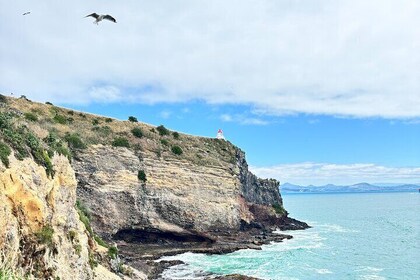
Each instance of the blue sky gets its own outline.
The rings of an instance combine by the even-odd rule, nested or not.
[[[0,0],[0,37],[4,43],[0,45],[0,93],[26,96],[40,102],[50,101],[55,104],[125,120],[131,114],[140,120],[155,125],[163,124],[169,128],[191,134],[212,137],[221,127],[230,141],[246,151],[251,169],[258,175],[298,184],[307,184],[377,182],[420,183],[420,80],[420,2],[409,0],[392,1],[374,0],[318,0],[310,1],[288,0],[218,0],[208,1],[178,0],[170,1],[122,0],[62,1],[46,0],[39,4],[29,0],[14,1]],[[84,16],[94,12],[112,14],[118,22],[103,21],[98,25]]]
[[[287,116],[267,116],[253,113],[254,109],[246,105],[217,105],[196,101],[187,103],[147,105],[113,104],[94,104],[71,107],[75,109],[113,117],[125,121],[131,114],[144,122],[156,125],[162,124],[171,129],[195,135],[214,137],[219,128],[223,129],[226,139],[238,146],[246,152],[248,162],[256,173],[264,177],[275,177],[283,182],[288,181],[301,184],[348,184],[360,182],[381,183],[419,183],[420,149],[420,123],[415,120],[392,120],[380,118],[348,118],[331,116],[298,114]],[[299,169],[303,173],[293,174],[289,169]],[[327,167],[332,174],[322,172]]]
[[[214,137],[219,128],[223,129],[226,139],[238,146],[247,152],[247,157],[251,165],[261,166],[290,163],[305,162],[333,162],[339,164],[348,164],[356,162],[366,162],[389,166],[420,166],[420,124],[413,121],[372,118],[367,119],[301,114],[280,117],[274,116],[256,116],[252,114],[252,108],[245,105],[211,105],[200,102],[189,102],[178,104],[134,105],[126,104],[93,104],[86,106],[73,106],[71,108],[107,116],[111,116],[121,120],[127,120],[128,116],[134,115],[141,121],[155,125],[162,124],[171,129],[194,135]]]

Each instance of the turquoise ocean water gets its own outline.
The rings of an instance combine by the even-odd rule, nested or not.
[[[405,279],[420,279],[420,210],[420,193],[360,193],[358,194],[295,194],[283,195],[285,207],[292,217],[308,222],[313,228],[302,231],[289,231],[295,238],[280,243],[263,246],[263,250],[242,250],[226,255],[209,255],[188,253],[164,259],[179,259],[187,263],[172,268],[164,272],[163,277],[167,279],[202,279],[202,271],[220,274],[228,274],[237,273],[267,279]]]

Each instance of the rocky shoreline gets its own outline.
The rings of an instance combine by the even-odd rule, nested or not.
[[[269,244],[273,242],[281,242],[285,239],[292,239],[292,235],[274,232],[265,228],[255,228],[233,233],[231,232],[217,232],[205,233],[212,239],[202,242],[176,242],[168,240],[160,240],[153,244],[145,242],[127,242],[123,240],[119,240],[115,243],[119,249],[121,255],[126,263],[146,273],[149,279],[161,279],[162,272],[172,266],[184,264],[181,260],[158,260],[163,257],[176,255],[188,252],[194,253],[213,254],[225,254],[244,249],[248,249],[261,250],[261,246]],[[285,225],[286,229],[301,230],[309,227],[307,224],[293,219],[289,219],[294,223]],[[212,276],[207,279],[258,279],[241,275],[225,276]]]

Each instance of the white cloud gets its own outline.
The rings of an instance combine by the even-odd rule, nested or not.
[[[411,0],[391,1],[374,0],[334,1],[251,0],[213,1],[143,1],[137,0],[115,1],[87,1],[77,0],[68,2],[48,0],[35,4],[30,0],[14,1],[0,0],[0,37],[2,41],[0,48],[0,92],[13,92],[18,95],[23,94],[35,100],[72,103],[103,102],[103,98],[90,94],[94,87],[116,87],[128,102],[180,102],[199,99],[211,103],[249,104],[266,114],[278,115],[296,113],[340,115],[361,117],[412,118],[420,116],[420,16],[420,2]],[[97,26],[92,23],[92,19],[82,17],[94,11],[101,13],[109,13],[116,17],[118,23],[102,22]],[[111,95],[109,102],[119,102],[122,97]],[[27,10],[31,11],[31,15],[21,16]]]
[[[232,115],[228,114],[222,114],[220,117],[221,120],[225,122],[235,122],[244,125],[266,125],[270,122],[264,120],[260,118],[250,117],[245,114],[236,114]]]
[[[161,118],[166,119],[168,119],[171,115],[172,113],[169,111],[161,111],[163,112],[159,112],[161,113],[159,114]]]
[[[186,107],[182,109],[182,113],[186,114],[191,112],[190,108]]]
[[[103,87],[92,87],[89,92],[89,96],[93,101],[107,103],[117,102],[123,100],[123,96],[120,90],[117,88],[113,86],[107,86]]]
[[[318,119],[311,119],[307,122],[310,124],[316,124],[320,122],[320,120]]]
[[[222,114],[220,117],[221,120],[225,122],[229,122],[233,121],[232,116],[228,114]]]
[[[255,174],[263,178],[273,178],[277,179],[283,183],[287,182],[302,185],[322,185],[330,183],[337,184],[354,184],[362,182],[375,183],[420,183],[420,167],[389,167],[373,164],[358,163],[352,164],[341,164],[321,163],[303,162],[305,163],[284,164],[268,167],[249,167]]]

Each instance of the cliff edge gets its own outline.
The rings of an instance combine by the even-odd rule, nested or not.
[[[3,98],[4,102],[0,102],[0,129],[0,154],[3,166],[1,179],[10,181],[9,170],[26,165],[26,160],[32,160],[31,175],[32,180],[26,183],[27,188],[42,201],[34,206],[23,208],[22,212],[38,225],[27,232],[36,232],[46,225],[53,228],[55,234],[65,236],[70,228],[82,236],[80,246],[86,250],[82,251],[81,263],[89,264],[89,239],[101,239],[118,249],[118,255],[131,265],[144,271],[152,278],[156,276],[155,267],[146,260],[187,251],[222,253],[244,248],[256,248],[271,241],[280,241],[291,236],[271,233],[276,229],[305,229],[308,225],[288,217],[279,192],[279,181],[258,178],[249,171],[244,152],[229,142],[224,140],[187,135],[168,130],[162,125],[157,127],[138,122],[133,116],[129,121],[122,121],[33,102],[28,99]],[[90,222],[84,231],[75,207],[76,192],[78,200]],[[4,199],[8,199],[11,206],[3,210],[3,215],[18,215],[6,194],[15,188],[9,184],[3,183]],[[75,255],[71,239],[62,252],[63,258]],[[43,171],[45,182],[55,182],[59,187],[48,187],[45,191],[37,185],[45,186],[53,183],[39,183],[38,178]],[[87,265],[80,265],[80,275],[94,275]],[[51,197],[57,199],[56,190],[60,190],[59,207],[50,203]],[[63,168],[67,171],[65,178],[72,178],[71,183],[63,179]],[[15,196],[15,205],[21,205],[20,196]],[[51,209],[40,214],[32,209]],[[20,140],[13,136],[11,130],[19,133]]]

